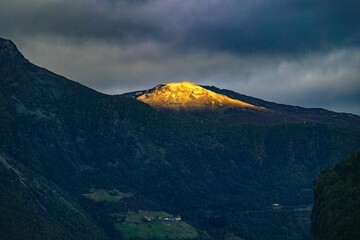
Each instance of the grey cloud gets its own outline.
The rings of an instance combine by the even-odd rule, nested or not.
[[[247,76],[244,76],[245,81],[238,81],[235,88],[250,95],[256,96],[277,102],[310,107],[320,107],[330,109],[337,111],[348,111],[360,114],[360,71],[359,67],[360,61],[360,48],[344,48],[325,53],[314,53],[299,57],[273,59],[257,62],[257,67],[252,68],[250,67],[242,72],[248,72]],[[224,87],[231,88],[231,82]]]

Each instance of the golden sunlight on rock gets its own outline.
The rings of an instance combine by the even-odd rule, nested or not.
[[[138,93],[137,99],[155,108],[159,109],[182,110],[190,110],[213,109],[236,108],[249,108],[259,110],[265,110],[265,108],[257,106],[228,97],[224,95],[213,92],[191,82],[179,82],[175,83],[170,83],[156,86],[156,87],[145,92]]]

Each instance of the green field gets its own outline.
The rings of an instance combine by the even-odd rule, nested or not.
[[[293,209],[296,211],[308,212],[312,212],[312,206],[313,208],[312,204],[308,205],[305,205],[301,207]]]
[[[103,201],[116,202],[120,201],[125,198],[128,198],[134,196],[130,193],[126,193],[120,192],[116,189],[111,190],[99,189],[90,189],[90,193],[83,194],[83,196],[84,196],[91,200],[98,202]]]
[[[137,238],[146,239],[150,239],[154,238],[159,239],[192,239],[197,238],[198,234],[194,228],[190,225],[182,221],[166,221],[156,219],[159,217],[166,217],[171,215],[165,212],[140,211],[138,212],[131,212],[127,214],[125,222],[115,224],[116,228],[120,231],[124,239]],[[144,216],[152,217],[156,218],[152,221],[147,222],[143,220]]]

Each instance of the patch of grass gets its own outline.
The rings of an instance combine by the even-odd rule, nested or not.
[[[296,211],[307,212],[311,212],[312,210],[312,204],[308,205],[294,209]]]
[[[130,193],[126,193],[120,192],[116,189],[111,190],[99,189],[92,189],[91,188],[90,193],[82,194],[89,199],[97,202],[102,201],[117,202],[123,200],[124,198],[128,198],[134,196]]]
[[[125,222],[115,224],[117,230],[120,231],[124,239],[137,238],[146,239],[150,239],[154,238],[159,239],[192,239],[197,238],[198,234],[194,228],[190,225],[182,221],[170,221],[160,220],[156,218],[163,217],[172,217],[168,213],[160,211],[156,212],[150,211],[140,211],[138,212],[132,212],[128,213]],[[143,220],[144,216],[153,217],[156,219],[148,222]]]

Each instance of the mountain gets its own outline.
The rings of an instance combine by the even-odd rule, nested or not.
[[[313,183],[322,170],[333,166],[346,156],[360,147],[360,135],[358,130],[351,127],[358,121],[359,116],[273,104],[241,95],[230,91],[207,87],[213,92],[260,108],[232,107],[204,113],[197,109],[193,111],[156,109],[141,101],[137,100],[133,93],[115,96],[105,95],[39,67],[26,60],[11,41],[0,38],[0,189],[0,239],[124,239],[137,238],[174,239],[177,233],[186,239],[232,239],[237,237],[245,239],[310,239],[310,207],[313,201],[312,189]],[[307,112],[311,121],[289,121],[283,116],[303,116]],[[270,121],[258,119],[273,111],[278,111]],[[177,215],[181,216],[181,222],[163,222],[165,218],[174,220]],[[241,120],[241,111],[246,119]],[[144,235],[131,235],[140,232]]]
[[[305,122],[312,122],[324,124],[339,128],[360,131],[360,117],[353,114],[332,112],[324,109],[314,108],[311,109],[269,102],[244,95],[228,90],[220,89],[213,86],[200,86],[190,82],[173,83],[161,84],[152,89],[123,94],[125,96],[135,98],[168,115],[179,118],[189,118],[216,121],[223,123],[263,123],[272,124],[292,122],[304,123]]]
[[[187,111],[202,110],[216,110],[232,108],[248,108],[260,111],[266,110],[257,106],[228,97],[225,95],[216,93],[212,91],[190,82],[180,82],[178,83],[171,83],[160,85],[143,93],[138,91],[137,95],[137,99],[148,104],[157,109],[183,110]]]
[[[334,168],[324,171],[316,184],[315,195],[315,206],[313,212],[313,239],[316,240],[328,239],[347,240],[353,240],[360,239],[360,210],[359,206],[360,200],[360,152],[356,152],[347,159],[336,165]]]

